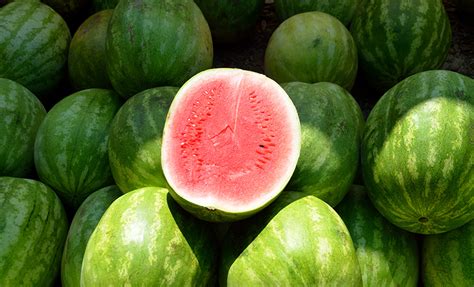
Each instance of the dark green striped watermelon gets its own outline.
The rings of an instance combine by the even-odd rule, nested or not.
[[[474,286],[474,220],[471,220],[469,223],[445,233],[425,236],[423,239],[422,258],[422,279],[425,287],[434,286],[445,286],[470,287]]]
[[[98,190],[88,196],[86,200],[81,205],[75,214],[68,232],[61,263],[61,282],[63,287],[80,286],[80,280],[83,257],[89,238],[99,222],[102,216],[111,203],[122,195],[117,186],[113,185]]]
[[[161,143],[164,125],[169,107],[179,88],[169,87],[160,87],[146,90],[134,96],[127,101],[118,112],[111,125],[108,151],[111,170],[116,183],[124,193],[143,187],[151,186],[166,187],[167,185],[161,167]]]
[[[309,83],[324,82],[332,82],[350,90],[354,84],[358,67],[357,48],[351,35],[345,26],[334,17],[328,14],[314,11],[295,15],[281,23],[273,33],[266,48],[264,63],[265,74],[280,83],[296,81]]]
[[[474,218],[474,80],[463,75],[449,71],[438,70],[419,73],[404,80],[388,91],[375,106],[368,117],[361,150],[364,180],[371,198],[376,208],[392,223],[408,231],[425,234],[442,233],[461,226]]]
[[[220,43],[234,43],[245,40],[251,36],[252,36],[255,31],[257,22],[263,7],[265,0],[249,0],[245,1],[225,0],[195,0],[195,2],[199,7],[203,13],[209,25],[212,34],[213,42]]]
[[[332,206],[336,206],[342,199],[350,187],[355,177],[359,161],[359,149],[364,123],[362,112],[356,101],[346,90],[335,84],[329,83],[320,83],[312,84],[296,82],[281,84],[295,105],[300,119],[302,134],[301,149],[300,156],[295,170],[286,189],[306,192],[314,195],[323,200]]]
[[[341,202],[337,205],[336,210],[341,217],[349,231],[355,247],[361,271],[364,286],[417,286],[419,273],[419,258],[417,240],[413,234],[398,228],[389,222],[376,210],[368,197],[364,187],[354,185]]]
[[[54,191],[41,182],[27,179],[8,177],[0,177],[0,286],[52,286],[59,272],[61,256],[68,228],[68,223],[63,206]]]
[[[91,236],[87,245],[82,266],[81,281],[81,286],[106,286],[110,285],[119,286],[213,286],[215,278],[217,258],[216,244],[208,225],[199,221],[180,208],[168,194],[167,189],[149,187],[130,192],[120,197],[108,208]]]
[[[359,53],[360,68],[365,74],[370,84],[378,90],[385,91],[406,77],[415,73],[439,68],[444,62],[451,44],[451,30],[449,20],[441,0],[367,0],[355,16],[351,28],[351,32],[357,45]]]
[[[121,98],[113,91],[102,89],[88,89],[73,94],[61,100],[49,111],[39,129],[35,143],[35,166],[41,180],[51,186],[55,190],[66,205],[76,210],[89,194],[100,188],[113,184],[113,180],[109,165],[107,149],[110,125],[115,114],[121,106]]]
[[[341,218],[331,207],[316,197],[296,192],[287,192],[280,195],[275,202],[254,217],[232,224],[223,242],[219,275],[219,286],[362,286],[362,280],[354,246],[349,233]]]
[[[36,96],[23,86],[11,80],[0,78],[0,130],[2,134],[0,137],[0,176],[6,176],[25,177],[30,175],[34,168],[34,143],[37,131],[46,114],[46,110]]]
[[[180,86],[193,75],[212,66],[213,58],[213,50],[211,34],[207,23],[198,6],[191,0],[164,0],[159,2],[152,0],[124,0],[119,2],[114,11],[109,27],[106,45],[106,63],[108,74],[115,90],[122,96],[127,98],[146,89],[161,86]]]
[[[282,21],[294,15],[305,12],[314,11],[320,11],[332,15],[341,21],[344,25],[348,26],[352,19],[359,5],[364,0],[275,0],[275,7],[277,15]]]
[[[106,69],[106,56],[105,47],[108,24],[111,18],[113,10],[103,10],[89,17],[81,24],[71,40],[68,57],[68,63],[69,77],[73,86],[76,90],[80,90],[90,88],[112,88]]]
[[[1,24],[0,29],[0,78],[7,78],[15,81],[23,85],[39,97],[45,96],[56,87],[63,76],[65,71],[69,43],[71,38],[68,26],[62,18],[53,9],[39,1],[14,1],[1,8],[0,13]]]

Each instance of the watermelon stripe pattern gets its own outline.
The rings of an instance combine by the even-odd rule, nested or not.
[[[143,187],[151,186],[166,187],[167,185],[161,167],[161,143],[164,125],[168,111],[172,101],[179,88],[169,87],[160,87],[146,90],[130,98],[120,109],[112,122],[110,132],[108,152],[111,170],[116,183],[124,193]]]
[[[438,70],[419,73],[404,80],[388,91],[375,106],[368,117],[362,143],[362,165],[364,178],[369,194],[377,209],[394,224],[409,231],[426,234],[441,233],[460,226],[474,218],[474,154],[472,129],[474,125],[474,80],[454,72]]]
[[[67,232],[68,224],[65,212],[59,199],[51,189],[42,183],[34,180],[8,177],[0,177],[0,286],[52,286],[59,269],[62,250]]]
[[[89,194],[100,188],[113,184],[113,180],[109,165],[107,149],[110,125],[112,120],[122,103],[120,97],[112,91],[101,89],[88,89],[73,94],[60,101],[49,111],[39,129],[35,143],[35,166],[41,180],[55,189],[65,204],[76,209]]]
[[[121,95],[127,98],[145,89],[161,86],[180,86],[188,79],[196,73],[212,66],[213,52],[211,33],[208,25],[198,6],[191,0],[182,1],[168,0],[158,2],[147,0],[125,0],[119,2],[114,11],[109,27],[106,43],[106,62],[108,74],[115,90]]]
[[[101,219],[97,227],[92,234],[86,248],[82,267],[81,286],[104,286],[110,284],[124,286],[211,286],[216,264],[215,244],[210,231],[204,222],[200,222],[185,212],[171,199],[166,189],[149,187],[127,193],[112,203]]]
[[[0,131],[3,133],[0,137],[0,176],[27,177],[34,168],[33,154],[34,150],[34,143],[37,131],[46,114],[46,110],[38,98],[27,89],[21,85],[11,80],[0,78]]]
[[[370,83],[376,87],[385,91],[406,77],[425,70],[437,69],[444,63],[450,46],[452,37],[450,23],[441,0],[367,0],[355,16],[351,28],[351,32],[358,47],[360,67],[365,73]]]
[[[38,96],[42,96],[56,87],[62,77],[65,69],[69,44],[71,37],[68,26],[61,17],[52,9],[39,1],[15,1],[3,7],[0,11],[0,51],[0,77],[11,79],[23,85]]]

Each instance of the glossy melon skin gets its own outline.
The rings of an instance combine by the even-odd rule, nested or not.
[[[114,116],[122,104],[122,99],[114,91],[102,89],[87,89],[75,93],[61,100],[50,110],[39,128],[35,142],[35,150],[34,155],[36,169],[40,179],[52,187],[58,194],[66,206],[76,210],[89,194],[100,188],[113,184],[113,179],[109,164],[107,149],[110,125]]]
[[[135,95],[129,99],[127,101],[116,114],[111,125],[108,147],[109,160],[112,174],[116,183],[124,193],[140,188],[149,186],[168,187],[161,166],[161,150],[163,130],[168,111],[172,101],[179,88],[171,87],[160,87],[146,90]]]
[[[67,54],[71,36],[68,26],[61,16],[48,6],[38,1],[15,1],[6,5],[0,9],[0,18],[2,22],[0,29],[0,78],[7,78],[15,81],[23,85],[40,98],[45,96],[54,89],[62,78],[66,69]]]
[[[38,98],[27,89],[21,85],[11,80],[0,78],[0,130],[3,134],[0,138],[0,176],[28,177],[34,168],[33,151],[34,153],[34,143],[37,132],[40,125],[46,115],[46,110]]]
[[[0,232],[0,286],[52,286],[59,272],[61,256],[68,229],[68,221],[62,203],[52,189],[39,181],[21,178],[5,177],[0,177],[0,221],[1,225]]]
[[[361,153],[363,176],[370,197],[376,208],[391,222],[401,228],[415,233],[428,234],[442,233],[461,226],[474,218],[474,150],[472,146],[474,138],[474,80],[463,75],[450,71],[436,70],[419,73],[409,77],[392,88],[379,100],[368,117],[362,142]]]
[[[360,144],[364,126],[364,120],[361,109],[353,97],[343,88],[335,84],[325,82],[313,84],[298,82],[283,83],[282,86],[295,104],[301,124],[302,134],[301,152],[295,171],[286,188],[289,190],[300,191],[312,194],[334,207],[341,201],[349,189],[356,175],[359,159]]]
[[[81,280],[81,286],[129,285],[134,286],[212,286],[215,279],[217,256],[216,243],[209,225],[196,219],[179,207],[169,195],[167,189],[148,187],[130,192],[115,200],[105,213],[90,238],[85,251],[82,267]]]
[[[256,216],[232,224],[223,241],[219,271],[219,286],[362,286],[362,280],[354,246],[348,230],[339,215],[328,205],[317,197],[296,192],[284,192],[269,206]]]
[[[106,45],[106,64],[109,77],[115,90],[122,96],[127,98],[146,89],[161,86],[180,86],[193,75],[212,66],[213,58],[213,50],[211,34],[207,23],[198,6],[191,0],[178,1],[172,0],[166,0],[157,2],[153,0],[125,0],[119,2],[115,9],[109,26]]]
[[[299,118],[296,109],[285,91],[274,81],[259,73],[239,69],[217,68],[199,73],[180,88],[170,107],[164,129],[162,142],[161,161],[164,174],[172,196],[182,207],[200,219],[216,222],[236,221],[252,215],[262,209],[277,197],[285,187],[294,171],[300,150],[301,139]]]
[[[272,35],[265,50],[264,68],[265,74],[279,83],[291,82],[296,81],[309,83],[324,82],[331,82],[339,85],[348,90],[352,88],[357,74],[358,64],[357,48],[351,35],[345,26],[333,16],[322,12],[313,11],[295,15],[289,18],[279,25]]]
[[[351,32],[358,47],[360,67],[369,83],[372,87],[383,93],[400,81],[407,77],[416,73],[428,70],[439,69],[446,59],[452,39],[451,27],[442,0],[425,1],[421,0],[367,0],[360,8],[354,17],[351,27]]]
[[[365,187],[353,185],[342,201],[335,207],[336,211],[341,217],[349,231],[355,247],[364,286],[418,286],[419,276],[419,256],[418,243],[414,234],[401,229],[388,222],[375,208],[368,197]]]

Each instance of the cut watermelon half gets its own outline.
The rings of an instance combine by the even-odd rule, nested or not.
[[[164,128],[162,147],[162,168],[173,197],[182,207],[201,219],[219,222],[240,220],[257,212],[266,206],[279,195],[286,185],[294,171],[299,156],[301,135],[299,118],[295,107],[285,91],[274,81],[259,73],[238,69],[218,68],[204,71],[196,75],[183,85],[172,102]]]

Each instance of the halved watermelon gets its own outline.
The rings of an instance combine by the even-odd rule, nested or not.
[[[259,211],[279,195],[289,180],[295,168],[299,156],[301,136],[300,124],[296,109],[286,92],[274,81],[261,74],[249,71],[237,69],[220,68],[207,70],[196,75],[183,85],[172,102],[164,128],[162,147],[162,168],[174,199],[187,210],[199,218],[210,221],[233,221],[245,218]]]

